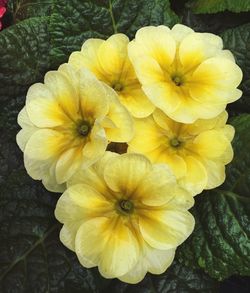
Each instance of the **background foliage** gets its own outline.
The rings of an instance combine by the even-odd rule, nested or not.
[[[0,224],[0,292],[43,292],[104,292],[118,292],[137,293],[158,292],[162,293],[175,292],[249,292],[250,288],[245,277],[250,274],[250,113],[250,0],[172,0],[44,0],[9,0],[8,11],[3,22],[6,28],[0,34]],[[204,193],[196,197],[196,203],[192,211],[196,219],[196,227],[194,233],[178,250],[176,260],[167,272],[159,276],[148,275],[139,285],[129,285],[116,280],[107,280],[101,277],[96,269],[84,269],[78,262],[75,256],[60,243],[58,236],[60,225],[54,218],[54,208],[59,195],[50,193],[43,188],[41,184],[30,179],[23,168],[22,154],[16,145],[15,138],[18,128],[16,121],[17,114],[23,106],[28,87],[35,82],[42,81],[44,75],[48,70],[55,69],[62,63],[67,61],[69,54],[75,50],[79,50],[83,41],[91,37],[105,38],[116,32],[124,32],[132,39],[136,30],[142,26],[163,24],[171,26],[178,22],[188,25],[198,31],[206,31],[220,34],[224,41],[225,47],[233,52],[244,73],[244,77],[241,87],[244,93],[241,99],[229,107],[230,121],[236,128],[236,135],[233,144],[235,152],[234,160],[227,168],[227,178],[225,183],[217,189]],[[227,280],[231,275],[237,275]]]

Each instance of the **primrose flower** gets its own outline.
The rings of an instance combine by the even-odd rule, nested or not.
[[[115,34],[106,40],[96,39],[90,39],[85,42],[82,47],[81,52],[73,52],[69,59],[69,63],[78,68],[86,67],[94,73],[98,79],[105,83],[115,90],[119,97],[120,102],[126,107],[133,116],[138,117],[145,117],[151,114],[155,108],[143,92],[140,84],[136,76],[132,65],[128,57],[127,48],[129,41],[128,37],[123,34]]]
[[[29,175],[34,179],[41,180],[47,189],[53,191],[63,191],[65,182],[80,168],[86,168],[98,160],[104,153],[109,142],[126,142],[131,139],[133,132],[133,126],[132,119],[125,107],[121,105],[115,93],[96,79],[94,75],[85,69],[76,72],[73,67],[68,64],[64,64],[59,67],[58,71],[54,71],[48,72],[45,76],[44,84],[40,83],[35,84],[30,87],[27,94],[26,105],[19,114],[18,118],[18,122],[22,129],[17,136],[17,142],[19,146],[24,153],[24,164]]]
[[[224,182],[225,178],[225,164],[227,164],[233,159],[233,152],[231,144],[234,134],[234,128],[230,125],[225,125],[228,117],[226,110],[214,119],[198,120],[192,124],[184,124],[174,121],[164,114],[161,110],[157,109],[151,116],[143,119],[135,119],[135,136],[129,143],[128,152],[132,152],[141,153],[147,156],[152,162],[167,163],[172,169],[180,184],[190,191],[194,195],[198,194],[204,189],[211,189],[218,186]]]
[[[173,260],[176,247],[184,241],[192,232],[194,225],[194,217],[187,211],[193,204],[193,197],[186,191],[179,187],[173,174],[165,163],[152,165],[146,157],[138,154],[127,154],[119,155],[107,151],[104,156],[96,163],[86,170],[77,172],[68,182],[68,188],[59,199],[55,212],[56,217],[63,225],[60,235],[61,241],[70,249],[75,251],[80,262],[83,266],[89,268],[97,266],[103,277],[110,278],[116,278],[129,283],[136,283],[143,279],[147,271],[156,274],[161,274],[168,268]]]
[[[165,26],[149,26],[138,30],[134,41],[130,42],[128,48],[129,56],[132,62],[143,89],[153,104],[174,120],[184,123],[192,123],[198,119],[208,119],[213,118],[225,110],[226,105],[240,98],[242,93],[237,87],[240,83],[242,79],[242,71],[236,64],[233,56],[230,51],[222,49],[223,45],[222,39],[218,36],[208,33],[196,33],[190,28],[183,25],[177,24],[171,30]]]

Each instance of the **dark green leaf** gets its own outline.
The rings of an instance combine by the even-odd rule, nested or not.
[[[240,100],[230,106],[236,109],[240,110],[244,112],[250,112],[250,24],[246,24],[226,31],[220,36],[223,38],[225,48],[231,50],[235,57],[237,63],[241,68],[243,72],[243,79],[242,83],[240,87],[243,91],[243,95]]]
[[[236,129],[236,135],[233,144],[235,155],[233,162],[227,167],[227,180],[223,185],[216,189],[202,194],[196,197],[196,202],[192,212],[196,220],[195,230],[188,240],[179,248],[179,259],[187,265],[203,268],[209,275],[220,280],[228,277],[234,274],[246,275],[250,275],[250,155],[249,151],[250,147],[250,115],[246,114],[233,118],[232,123]]]
[[[28,18],[34,17],[45,16],[49,16],[53,0],[9,0],[8,3],[8,8],[11,13],[12,13],[13,21],[15,23]]]
[[[49,53],[50,44],[49,41],[49,37],[47,27],[48,18],[30,18],[19,23],[4,30],[0,34],[0,84],[1,82],[0,91],[0,100],[3,101],[11,97],[24,94],[29,86],[35,82],[43,79],[44,73],[50,68]]]
[[[79,50],[83,42],[87,39],[92,37],[101,38],[105,38],[117,32],[126,33],[131,39],[138,28],[151,24],[152,25],[165,24],[171,26],[177,22],[179,18],[170,10],[169,0],[140,0],[136,1],[132,0],[74,0],[70,1],[62,0],[55,0],[55,4],[52,11],[52,17],[50,27],[52,46],[51,55],[53,63],[57,65],[66,61],[69,55],[72,51]]]
[[[189,3],[195,13],[215,13],[227,10],[234,12],[250,11],[250,0],[240,0],[234,1],[236,0],[190,0]]]

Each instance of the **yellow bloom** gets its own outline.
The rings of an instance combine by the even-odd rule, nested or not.
[[[153,112],[154,108],[153,104],[148,99],[141,89],[141,85],[138,80],[127,54],[127,48],[129,41],[128,37],[123,34],[115,34],[105,41],[100,39],[90,39],[85,42],[82,47],[81,52],[76,52],[72,53],[69,59],[69,63],[78,68],[86,67],[94,73],[98,79],[110,86],[116,91],[122,104],[128,109],[133,116],[138,117],[145,117],[149,115]]]
[[[242,73],[240,68],[236,64],[233,56],[230,51],[221,49],[223,48],[222,39],[218,36],[208,33],[196,33],[191,29],[183,25],[178,24],[173,27],[171,31],[167,26],[161,26],[155,27],[151,26],[140,29],[136,34],[135,40],[130,43],[128,47],[129,56],[134,66],[136,72],[145,92],[153,104],[174,120],[184,123],[191,123],[198,119],[208,119],[213,118],[225,110],[226,104],[239,99],[242,93],[237,87],[242,79]]]
[[[163,273],[170,265],[174,257],[176,247],[184,241],[192,232],[194,225],[194,220],[191,214],[187,211],[193,204],[193,197],[186,191],[178,186],[175,178],[166,164],[158,164],[152,165],[146,157],[138,154],[127,154],[119,155],[107,151],[103,158],[86,170],[77,172],[68,182],[68,188],[60,198],[56,207],[55,214],[57,219],[64,224],[60,234],[61,241],[70,249],[75,251],[81,264],[88,268],[98,266],[100,273],[107,278],[112,278],[116,277],[123,281],[130,283],[136,283],[143,279],[147,271],[156,274]]]
[[[227,164],[233,159],[233,151],[230,143],[234,135],[234,128],[230,125],[225,125],[228,116],[225,111],[215,118],[204,120],[198,120],[192,124],[184,124],[174,121],[164,114],[161,110],[157,109],[151,116],[143,119],[135,119],[135,136],[129,143],[128,152],[137,152],[145,155],[153,162],[167,163],[173,170],[181,185],[195,195],[199,193],[204,189],[211,189],[223,183],[225,179],[225,164]]]
[[[126,142],[131,139],[133,132],[133,126],[132,119],[127,110],[120,103],[116,94],[107,87],[97,80],[95,76],[85,69],[77,71],[67,63],[59,67],[58,71],[51,71],[46,74],[44,84],[38,83],[31,86],[27,94],[26,104],[18,116],[18,122],[22,129],[17,136],[17,142],[19,146],[24,153],[24,163],[27,171],[30,176],[35,179],[42,180],[46,188],[52,191],[63,191],[65,188],[64,183],[80,168],[86,168],[97,161],[104,153],[109,141],[118,142]]]

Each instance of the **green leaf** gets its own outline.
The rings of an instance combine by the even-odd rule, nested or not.
[[[131,285],[123,283],[117,280],[113,280],[104,292],[107,293],[111,292],[114,293],[157,293],[155,292],[164,293],[171,293],[176,292],[187,293],[194,292],[210,293],[214,293],[218,292],[218,282],[214,280],[200,270],[195,270],[185,266],[177,261],[174,261],[170,268],[164,273],[160,275],[155,275],[147,274],[143,281],[136,285]]]
[[[237,12],[250,11],[250,0],[236,0],[238,1],[232,0],[192,0],[188,2],[194,12],[199,14],[200,13],[215,13],[227,10],[234,12]]]
[[[50,68],[49,51],[50,45],[47,27],[48,18],[44,17],[45,18],[31,18],[23,21],[2,31],[0,34],[0,79],[1,83],[0,90],[0,100],[3,101],[11,97],[24,94],[30,85],[43,79],[44,73]]]
[[[13,21],[15,23],[28,18],[34,17],[49,16],[50,14],[51,8],[53,1],[54,0],[9,0],[8,3],[8,8],[11,13],[12,13]]]
[[[66,62],[68,57],[72,51],[79,50],[83,42],[89,38],[105,38],[117,32],[121,32],[126,34],[132,39],[137,29],[147,25],[156,25],[163,24],[172,26],[178,21],[178,17],[171,11],[169,1],[167,0],[140,0],[136,1],[132,0],[74,0],[70,1],[62,0],[55,0],[55,5],[53,6],[52,15],[50,26],[51,40],[52,44],[51,55],[53,63],[57,65],[61,63]]]
[[[178,251],[178,258],[184,263],[193,267],[198,267],[202,268],[212,277],[222,280],[234,274],[246,275],[250,275],[250,174],[250,114],[246,114],[238,116],[231,121],[236,129],[236,135],[233,144],[235,155],[233,162],[227,167],[227,178],[225,183],[216,189],[205,192],[196,198],[196,202],[192,212],[195,217],[196,223],[195,230],[188,240],[182,245]]]
[[[244,112],[250,112],[250,24],[247,24],[228,30],[221,34],[221,36],[223,39],[225,48],[231,50],[235,57],[237,63],[241,68],[243,72],[243,80],[240,87],[243,91],[243,95],[236,103],[232,104],[233,109],[240,110]]]

